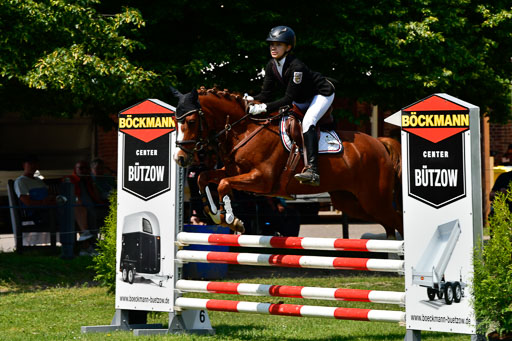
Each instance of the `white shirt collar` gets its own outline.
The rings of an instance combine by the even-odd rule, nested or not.
[[[278,71],[282,78],[282,72],[283,68],[286,58],[286,56],[284,57],[280,60],[279,59],[279,63],[275,58],[274,61],[275,63]]]

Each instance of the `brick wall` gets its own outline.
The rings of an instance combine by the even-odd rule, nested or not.
[[[97,129],[97,157],[103,159],[108,167],[116,173],[117,173],[117,154],[118,138],[117,131],[118,130],[114,129],[107,131],[99,126]]]
[[[496,152],[495,159],[495,163],[496,165],[500,163],[501,157],[506,151],[509,144],[512,144],[512,122],[504,125],[498,124],[490,124],[490,147],[491,155]]]

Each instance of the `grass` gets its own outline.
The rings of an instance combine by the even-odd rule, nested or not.
[[[65,261],[55,257],[31,255],[23,256],[10,253],[0,253],[0,340],[135,340],[132,332],[121,332],[90,334],[81,334],[81,326],[109,324],[114,314],[114,296],[107,293],[106,288],[97,286],[92,280],[93,274],[88,268],[92,263],[90,258],[78,257],[72,260]],[[168,335],[140,337],[141,340],[285,340],[293,341],[305,340],[339,340],[343,341],[390,340],[404,340],[405,327],[392,323],[375,323],[352,321],[342,321],[314,318],[304,318],[216,312],[208,312],[216,332],[216,336]],[[253,278],[242,281],[253,283],[334,287],[369,288],[384,290],[403,290],[403,277],[393,276],[381,276],[373,274],[347,275],[340,271],[338,276],[322,276],[303,278],[292,277],[267,278]],[[317,301],[298,299],[265,298],[223,295],[215,295],[220,299],[272,302],[276,303],[283,299],[286,303],[316,305],[335,305],[346,307],[399,310],[398,306],[353,302],[345,302]],[[469,340],[469,336],[450,334],[422,332],[422,340],[450,341]],[[161,323],[167,326],[168,318],[167,313],[149,313],[148,323]],[[201,294],[187,294],[187,297],[213,297]]]

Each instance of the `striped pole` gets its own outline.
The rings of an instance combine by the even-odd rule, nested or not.
[[[227,294],[278,297],[289,297],[311,299],[352,301],[356,301],[391,304],[405,304],[405,292],[382,291],[372,290],[332,288],[293,286],[270,285],[241,283],[200,281],[188,280],[177,280],[175,287],[183,292],[193,292],[219,294]]]
[[[218,252],[206,251],[179,250],[176,254],[176,259],[185,262],[214,263],[221,263],[247,265],[272,266],[307,268],[338,269],[368,271],[398,272],[403,274],[404,268],[404,261],[400,260],[375,259],[365,258],[355,258],[335,257],[313,256],[287,255],[247,253]]]
[[[242,247],[286,248],[293,249],[301,249],[322,250],[345,251],[380,252],[403,254],[404,246],[404,241],[388,240],[343,239],[333,238],[288,237],[275,237],[269,236],[247,235],[217,234],[200,233],[180,232],[177,236],[177,241],[184,245],[194,244],[203,245],[216,245]]]
[[[318,317],[348,320],[391,322],[405,322],[405,313],[401,311],[375,310],[369,309],[346,308],[302,305],[284,304],[276,304],[252,302],[221,300],[178,297],[175,302],[175,307],[183,309],[202,309],[214,311],[253,313],[275,315],[305,317]]]

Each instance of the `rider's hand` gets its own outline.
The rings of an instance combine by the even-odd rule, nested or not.
[[[259,104],[251,104],[249,107],[249,113],[253,115],[258,115],[267,111],[267,105],[263,103]]]
[[[246,93],[245,93],[243,97],[243,99],[247,100],[248,101],[253,101],[254,99],[254,98]]]

